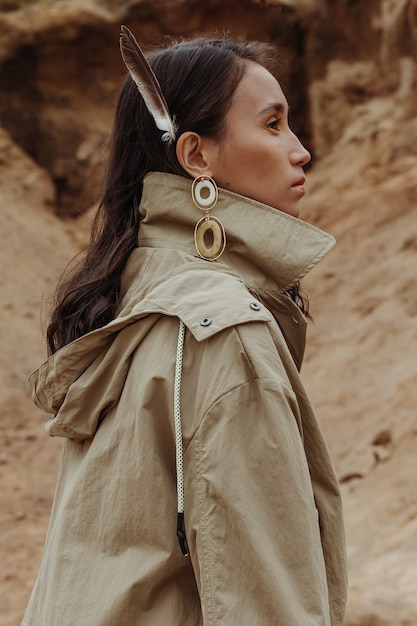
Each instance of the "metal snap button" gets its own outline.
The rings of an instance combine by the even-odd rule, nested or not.
[[[212,322],[211,318],[205,317],[200,320],[200,325],[204,327],[207,326],[209,326]]]
[[[261,309],[261,305],[257,302],[251,302],[250,305],[249,305],[252,310],[259,311]]]

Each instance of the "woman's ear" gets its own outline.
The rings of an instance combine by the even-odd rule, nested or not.
[[[214,146],[213,140],[206,137],[202,137],[197,133],[190,131],[183,132],[177,141],[176,152],[178,160],[183,169],[194,178],[203,175],[212,176],[210,165]]]

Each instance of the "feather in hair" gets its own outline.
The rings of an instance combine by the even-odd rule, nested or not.
[[[175,141],[176,137],[176,130],[174,121],[171,116],[164,96],[158,81],[134,36],[128,28],[122,25],[120,36],[120,48],[122,57],[125,64],[142,97],[149,112],[154,118],[157,128],[164,132],[162,136],[162,141]]]

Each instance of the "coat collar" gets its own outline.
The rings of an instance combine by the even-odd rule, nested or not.
[[[227,240],[225,252],[216,263],[226,264],[238,273],[247,286],[259,294],[286,290],[302,279],[334,245],[335,241],[333,237],[308,223],[263,204],[219,188],[219,200],[211,214],[219,218],[224,225]],[[191,179],[166,173],[152,172],[145,177],[142,199],[140,204],[141,224],[139,232],[139,245],[159,248],[174,248],[193,255],[197,254],[194,245],[194,226],[202,214],[195,206],[191,197]]]

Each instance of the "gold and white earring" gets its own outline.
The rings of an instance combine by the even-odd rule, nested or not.
[[[212,261],[218,259],[224,251],[226,244],[226,237],[224,228],[222,223],[217,217],[211,216],[209,212],[213,209],[217,202],[218,198],[218,189],[214,180],[208,176],[203,175],[194,179],[191,191],[193,202],[205,214],[197,223],[195,227],[194,234],[195,247],[200,257]]]

